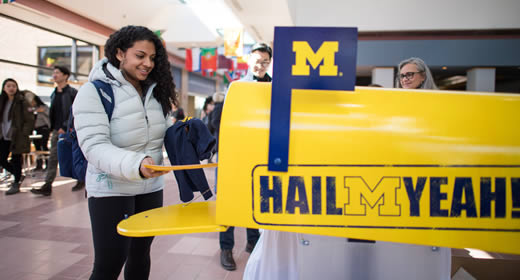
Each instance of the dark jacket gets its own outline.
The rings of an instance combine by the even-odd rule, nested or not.
[[[67,84],[63,89],[61,93],[57,93],[57,89],[56,87],[51,96],[50,117],[51,127],[52,130],[58,130],[61,128],[66,131],[69,115],[70,109],[77,93],[76,89]],[[60,108],[57,108],[55,100],[56,94],[63,94],[62,102]],[[61,127],[55,127],[55,121],[59,113],[62,117]]]
[[[164,141],[165,146],[171,165],[200,164],[201,160],[210,158],[212,154],[211,152],[216,142],[215,138],[211,135],[205,124],[200,119],[190,119],[186,121],[177,121],[174,125],[167,129]],[[191,201],[194,197],[193,192],[199,191],[207,201],[213,195],[208,185],[203,169],[189,170],[173,171],[177,181],[180,193],[180,197],[183,202]]]
[[[218,152],[219,137],[219,133],[221,118],[223,106],[224,102],[218,102],[214,104],[214,108],[212,112],[210,113],[208,122],[208,126],[209,130],[213,132],[217,141],[216,144],[216,151]]]
[[[35,121],[34,114],[29,111],[30,106],[21,93],[16,93],[9,111],[9,118],[11,121],[11,129],[12,133],[10,151],[14,154],[30,153],[30,141],[29,136],[33,130]],[[3,111],[8,98],[7,94],[2,94],[0,97],[0,124],[3,119]]]

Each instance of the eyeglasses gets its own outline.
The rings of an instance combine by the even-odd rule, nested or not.
[[[259,65],[265,68],[266,66],[267,68],[270,64],[270,61],[258,61],[254,64]]]
[[[414,78],[415,74],[424,72],[422,71],[418,71],[420,72],[408,72],[403,74],[399,74],[399,77],[401,80],[405,78],[409,80]]]

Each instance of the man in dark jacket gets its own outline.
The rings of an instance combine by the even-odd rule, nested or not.
[[[57,151],[58,135],[66,132],[67,128],[67,123],[69,116],[71,106],[77,93],[77,90],[68,85],[68,79],[70,76],[70,70],[63,66],[54,66],[53,79],[57,86],[51,95],[50,116],[52,136],[51,139],[51,146],[45,183],[40,189],[31,189],[32,194],[33,193],[47,196],[52,194],[52,185],[57,173],[58,160]],[[79,182],[72,188],[73,191],[80,190],[84,187],[84,182]]]
[[[271,77],[266,73],[271,62],[272,56],[272,48],[263,43],[257,43],[252,48],[248,62],[249,69],[247,74],[241,81],[271,82]],[[220,240],[221,254],[220,258],[222,267],[227,270],[236,270],[236,264],[233,258],[232,251],[234,244],[234,227],[229,227],[226,232],[221,232],[219,238]],[[223,103],[219,103],[214,96],[215,106],[213,111],[210,115],[210,124],[216,128],[217,148],[218,146],[220,119],[222,111]],[[251,253],[255,246],[260,236],[258,229],[251,229],[247,228],[247,239],[246,252]]]

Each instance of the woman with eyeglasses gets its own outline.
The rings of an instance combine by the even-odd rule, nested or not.
[[[434,82],[433,77],[430,70],[424,61],[419,58],[413,57],[408,59],[407,59],[400,62],[398,68],[398,74],[396,78],[396,84],[398,88],[413,89],[438,89]]]

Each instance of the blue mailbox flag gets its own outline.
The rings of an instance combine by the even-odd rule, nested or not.
[[[274,58],[271,109],[268,167],[269,171],[288,171],[288,160],[290,125],[291,99],[292,89],[339,90],[354,90],[356,74],[357,40],[357,28],[323,27],[275,27],[274,42]]]

